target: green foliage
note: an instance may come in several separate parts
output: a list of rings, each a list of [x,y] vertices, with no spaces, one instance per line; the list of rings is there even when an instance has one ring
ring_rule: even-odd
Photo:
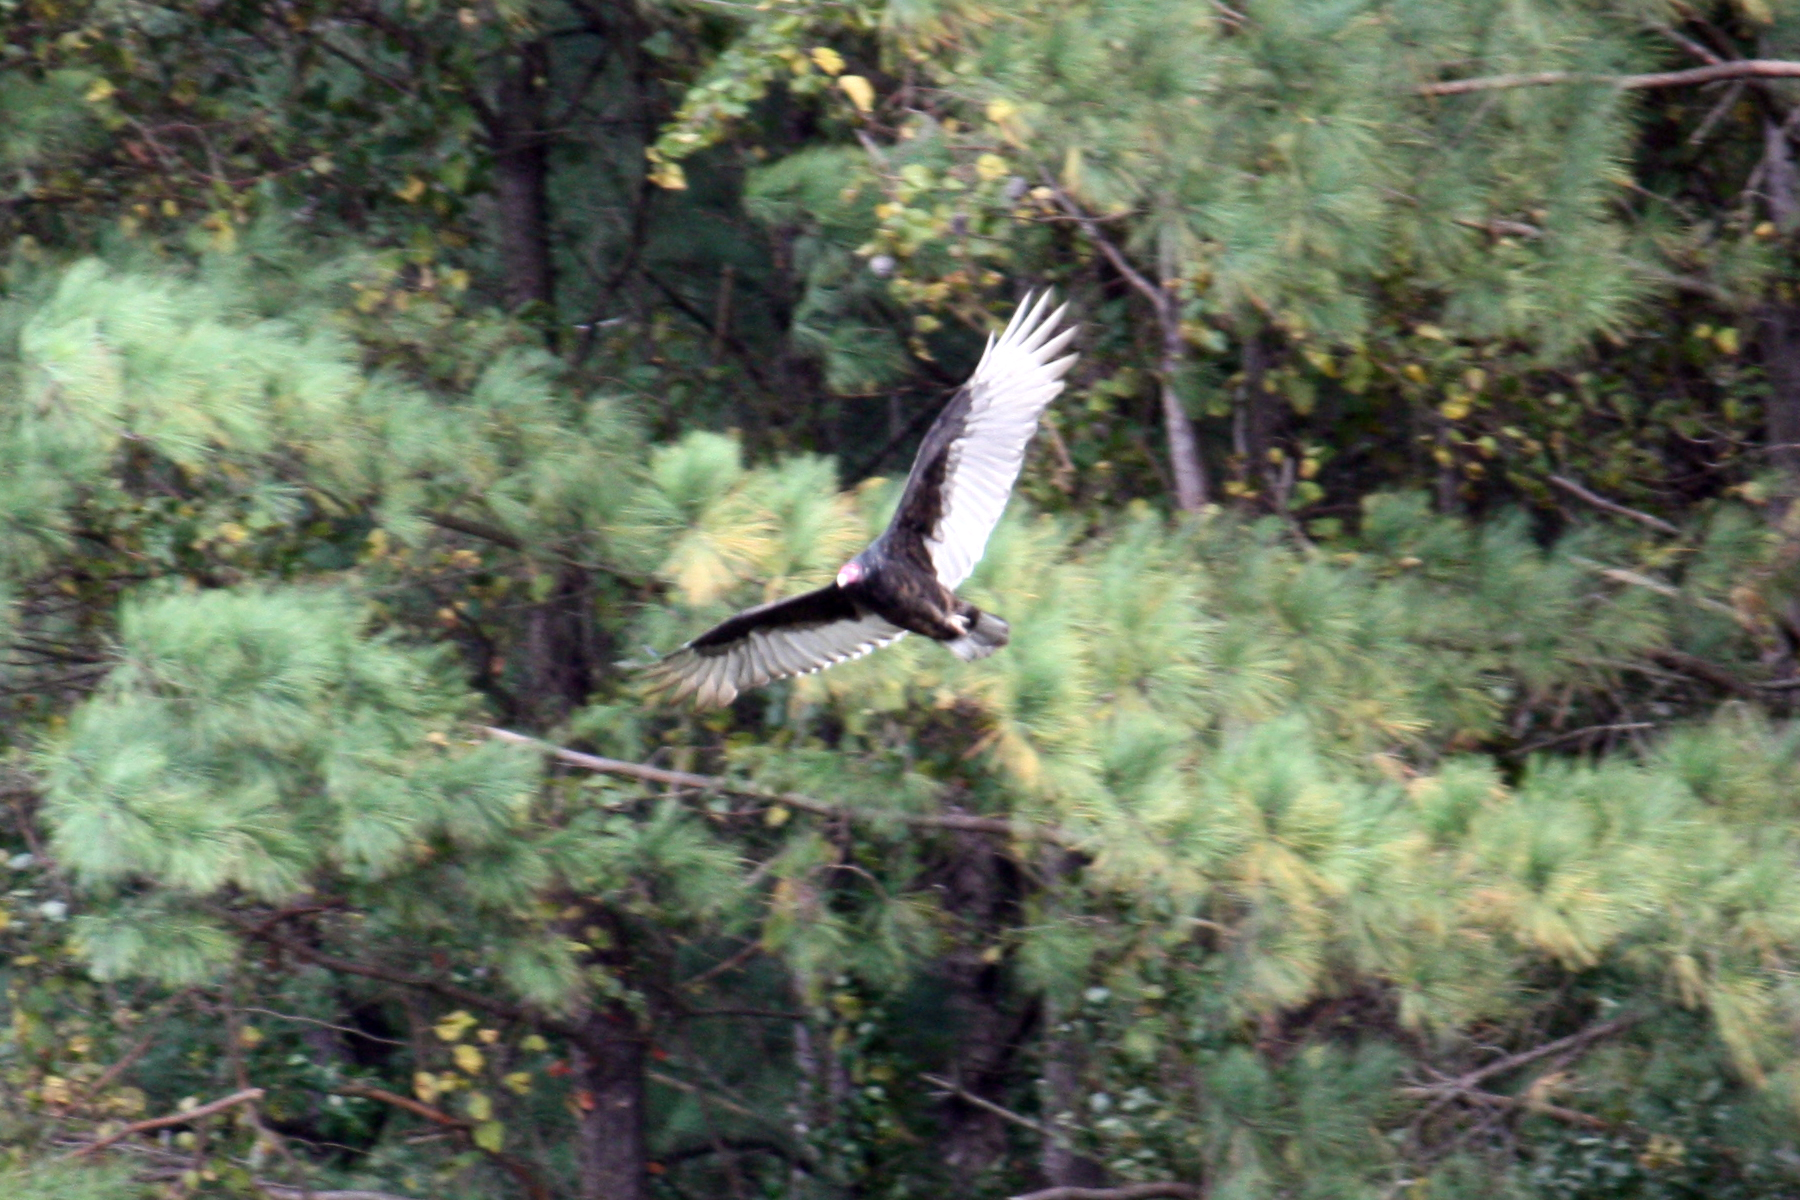
[[[1165,1],[609,6],[15,4],[0,49],[0,706],[0,1180],[27,1197],[200,1197],[344,1190],[418,1196],[601,1195],[593,1149],[636,1144],[610,1113],[645,1123],[645,1196],[1008,1196],[1096,1171],[1114,1182],[1201,1181],[1217,1197],[1726,1197],[1794,1194],[1799,1103],[1794,566],[1773,317],[1794,299],[1779,87],[1622,91],[1593,77],[1682,65],[1683,41],[1759,58],[1792,53],[1795,17],[1780,6],[1180,5]],[[699,714],[646,699],[631,668],[740,608],[822,584],[887,521],[907,451],[1020,288],[1046,282],[1074,299],[1084,355],[965,594],[1011,622],[1005,652],[965,665],[922,638]],[[1158,373],[1195,422],[1216,505],[1168,516]],[[237,1095],[225,1110],[124,1138],[91,1167],[62,1156],[126,1123]],[[1443,93],[1441,81],[1547,74],[1557,82]],[[491,721],[575,748],[556,758],[490,735]],[[595,774],[589,750],[648,768]]]

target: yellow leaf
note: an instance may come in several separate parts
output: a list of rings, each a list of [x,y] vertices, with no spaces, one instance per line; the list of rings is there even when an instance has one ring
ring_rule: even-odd
[[[477,1147],[490,1153],[500,1153],[504,1143],[504,1127],[500,1122],[486,1121],[481,1124],[473,1131],[472,1138]]]
[[[433,1031],[443,1042],[457,1042],[469,1029],[477,1023],[477,1019],[465,1011],[457,1010],[447,1015],[434,1025]]]
[[[819,47],[811,50],[811,59],[825,74],[834,76],[838,75],[843,71],[845,64],[844,59],[835,49],[828,47]]]
[[[1001,124],[1017,112],[1017,107],[1009,101],[1004,99],[996,99],[988,104],[985,111],[987,118],[996,124]]]
[[[1740,347],[1739,332],[1735,327],[1727,327],[1717,331],[1713,340],[1721,352],[1728,355],[1736,355]]]
[[[413,1075],[413,1089],[416,1096],[422,1101],[429,1104],[435,1101],[439,1093],[436,1077],[432,1073],[420,1071]]]
[[[477,1039],[484,1044],[491,1045],[498,1041],[500,1035],[497,1030],[484,1028],[477,1031]]]
[[[764,819],[766,825],[777,828],[785,824],[791,815],[791,810],[783,805],[777,804],[772,806],[766,811]]]
[[[1083,154],[1080,146],[1069,146],[1065,154],[1065,159],[1062,170],[1062,182],[1065,189],[1071,192],[1077,192],[1081,189],[1083,172]]]
[[[395,189],[395,195],[407,203],[413,203],[423,196],[427,186],[425,182],[417,176],[409,176],[405,184]]]
[[[483,1092],[471,1092],[466,1098],[464,1104],[466,1113],[475,1121],[482,1122],[490,1120],[492,1116],[492,1102]]]
[[[538,1034],[530,1034],[521,1040],[520,1045],[521,1049],[530,1052],[542,1052],[548,1049],[548,1041]]]
[[[527,1095],[532,1089],[532,1078],[528,1072],[513,1072],[504,1076],[503,1084],[518,1095]]]
[[[975,167],[978,177],[984,181],[991,182],[999,179],[1008,174],[1008,165],[1005,160],[998,155],[991,153],[983,153],[976,161]]]
[[[261,1043],[264,1039],[264,1034],[256,1027],[252,1025],[246,1025],[239,1030],[238,1039],[241,1046],[248,1047],[253,1047]]]
[[[452,1056],[457,1067],[466,1073],[472,1075],[479,1073],[483,1068],[485,1060],[480,1050],[473,1045],[459,1044],[453,1048]]]
[[[116,93],[116,88],[110,81],[104,78],[100,78],[91,85],[85,94],[84,99],[90,103],[101,103],[108,99]]]
[[[684,171],[678,162],[657,162],[650,172],[648,178],[654,185],[669,190],[685,190],[687,186]]]
[[[857,75],[846,75],[838,78],[838,86],[852,101],[855,106],[860,112],[867,113],[872,111],[875,97],[873,88],[864,77]]]

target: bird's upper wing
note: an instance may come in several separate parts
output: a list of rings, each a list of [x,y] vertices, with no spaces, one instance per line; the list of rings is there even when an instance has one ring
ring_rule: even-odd
[[[1075,335],[1074,327],[1057,332],[1068,306],[1049,312],[1049,291],[1035,302],[1028,295],[998,340],[992,338],[972,377],[952,399],[927,434],[915,461],[887,537],[921,544],[939,581],[950,590],[959,586],[972,571],[1003,512],[1042,411],[1063,389],[1062,379],[1077,355],[1059,356]]]
[[[810,673],[860,656],[901,638],[905,631],[875,615],[861,613],[836,584],[749,609],[730,618],[647,669],[656,688],[671,690],[676,700],[692,694],[701,706],[728,705],[742,689],[760,686],[775,679]]]

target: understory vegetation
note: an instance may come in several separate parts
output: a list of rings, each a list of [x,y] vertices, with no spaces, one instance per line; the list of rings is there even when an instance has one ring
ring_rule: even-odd
[[[489,0],[460,7],[429,0],[0,0],[0,1182],[21,1200],[699,1199],[1390,1200],[1800,1197],[1800,173],[1800,8],[1784,3],[1071,0]],[[1012,624],[1003,652],[966,665],[922,637],[700,713],[648,694],[638,669],[739,608],[825,582],[885,524],[927,424],[1025,292],[1047,286],[1070,299],[1082,352],[965,596]]]

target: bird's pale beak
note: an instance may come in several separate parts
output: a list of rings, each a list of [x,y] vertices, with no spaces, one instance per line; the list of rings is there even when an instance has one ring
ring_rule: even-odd
[[[853,561],[846,564],[841,568],[836,577],[836,582],[839,587],[845,587],[850,586],[861,581],[864,574],[862,567],[857,563]]]

